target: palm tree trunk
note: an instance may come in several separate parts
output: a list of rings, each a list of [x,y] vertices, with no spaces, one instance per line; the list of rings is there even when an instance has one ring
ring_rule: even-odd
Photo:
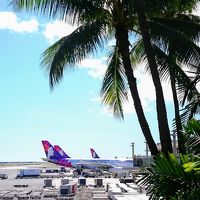
[[[141,0],[136,0],[136,9],[137,11],[140,28],[141,33],[143,40],[144,45],[150,69],[152,76],[153,82],[155,87],[156,97],[156,104],[158,123],[159,131],[160,135],[160,139],[162,148],[162,152],[166,155],[168,155],[168,152],[172,152],[172,146],[169,127],[168,125],[167,114],[164,98],[163,92],[160,80],[156,62],[152,46],[150,40],[149,32],[146,18],[144,10],[144,2]]]
[[[133,70],[131,64],[129,50],[129,46],[128,33],[127,29],[126,29],[122,27],[116,27],[116,39],[119,52],[122,57],[123,65],[124,65],[125,73],[127,77],[128,83],[131,93],[134,103],[134,105],[141,128],[148,145],[152,155],[154,156],[157,155],[158,151],[157,147],[155,143],[151,134],[149,126],[145,117],[144,113],[140,99],[137,87],[136,78],[134,77]]]
[[[184,138],[181,131],[182,131],[182,127],[180,115],[179,108],[179,104],[177,95],[176,86],[176,80],[175,78],[176,72],[173,67],[170,67],[170,74],[171,86],[173,98],[174,106],[175,118],[176,130],[178,141],[178,145],[179,153],[184,154],[186,153],[184,141]],[[170,44],[169,47],[169,55],[174,62],[176,62],[176,58],[174,57],[173,44]]]
[[[176,87],[176,82],[174,76],[171,71],[170,69],[171,85],[172,90],[174,105],[175,119],[176,125],[176,129],[178,140],[178,145],[179,151],[181,154],[185,154],[185,148],[183,138],[181,131],[182,131],[182,127],[180,115],[179,110],[179,104],[177,96]]]

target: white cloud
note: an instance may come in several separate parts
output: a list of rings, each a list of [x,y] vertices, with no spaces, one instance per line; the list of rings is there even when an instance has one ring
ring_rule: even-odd
[[[144,74],[144,73],[140,71],[142,70],[138,70],[135,72],[135,76],[137,77],[138,84],[138,88],[140,95],[140,96],[144,103],[146,100],[147,102],[151,101],[155,101],[156,100],[154,84],[153,83],[151,76],[147,74]],[[165,101],[172,101],[172,95],[171,88],[169,82],[162,82],[163,91],[164,93]],[[141,65],[140,67],[142,68]]]
[[[86,59],[82,61],[79,65],[80,68],[83,68],[88,69],[88,74],[94,78],[102,78],[104,75],[107,67],[105,63],[105,57],[101,58],[103,59]]]
[[[130,91],[128,93],[128,102],[125,102],[123,105],[123,110],[124,114],[129,114],[135,112],[134,106]]]
[[[151,111],[150,103],[153,102],[155,103],[156,100],[155,91],[154,85],[152,79],[150,75],[142,73],[141,70],[137,70],[135,73],[135,75],[137,79],[137,85],[139,94],[142,104],[144,111],[147,112]],[[163,90],[165,101],[166,102],[172,102],[173,98],[172,97],[171,87],[170,87],[169,83],[162,83]],[[135,112],[134,105],[133,107],[133,102],[130,91],[129,90],[128,95],[129,102],[125,103],[124,106],[124,113],[126,113],[126,114]],[[140,65],[139,69],[141,67]]]
[[[193,10],[192,14],[199,16],[200,16],[200,3],[197,3],[196,9],[194,10]]]
[[[51,43],[52,43],[61,38],[67,35],[68,35],[73,32],[76,28],[76,26],[71,26],[68,24],[62,21],[56,20],[54,21],[46,24],[45,29],[43,33],[47,40]]]
[[[26,32],[30,33],[33,32],[37,32],[38,30],[39,24],[37,20],[36,19],[32,19],[24,21],[20,20],[13,12],[0,12],[0,29],[13,31],[16,32]]]
[[[155,89],[150,75],[144,74],[142,71],[143,67],[142,65],[138,67],[138,70],[134,72],[135,76],[137,79],[137,85],[140,97],[144,111],[147,112],[151,111],[150,103],[152,102],[155,103],[156,98],[155,93]],[[128,102],[127,102],[123,104],[123,108],[124,114],[128,114],[133,113],[135,112],[134,105],[131,95],[130,90],[128,93]],[[172,102],[173,99],[172,96],[171,88],[168,82],[164,82],[166,83],[162,83],[163,90],[165,99],[165,102]],[[107,115],[110,116],[112,115],[109,109],[105,107],[102,112],[102,113]],[[100,101],[100,97],[95,97],[97,96],[90,98],[90,101],[97,102],[99,103]],[[89,61],[92,62],[92,60]]]

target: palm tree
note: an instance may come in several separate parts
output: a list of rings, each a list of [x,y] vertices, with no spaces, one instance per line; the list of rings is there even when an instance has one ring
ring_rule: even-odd
[[[170,134],[167,117],[167,113],[165,105],[164,97],[162,88],[159,76],[158,69],[152,45],[151,46],[151,41],[149,33],[149,29],[147,23],[147,21],[144,9],[145,9],[144,1],[140,0],[136,0],[135,4],[138,16],[138,19],[141,33],[145,51],[146,53],[148,62],[156,92],[156,106],[159,130],[162,149],[162,151],[166,154],[164,155],[168,155],[168,152],[172,152],[172,145],[171,141]]]
[[[131,93],[134,103],[135,108],[142,131],[151,151],[152,155],[156,155],[158,152],[157,148],[150,131],[149,126],[145,117],[141,102],[139,96],[136,81],[130,59],[130,52],[129,47],[130,45],[128,33],[132,30],[135,22],[134,7],[132,1],[126,1],[122,2],[118,0],[99,0],[95,1],[83,0],[59,0],[55,1],[51,0],[43,0],[39,1],[33,0],[13,0],[12,5],[18,9],[25,9],[41,13],[50,17],[54,17],[58,16],[65,20],[69,20],[73,23],[77,23],[79,26],[76,30],[69,35],[62,38],[46,50],[43,55],[42,65],[48,68],[51,88],[62,79],[64,70],[73,66],[84,59],[90,53],[96,51],[99,46],[103,46],[104,42],[112,36],[115,36],[117,52],[115,50],[115,55],[120,57],[121,63],[123,64],[123,70],[119,71],[121,66],[120,62],[115,63],[111,61],[109,67],[112,67],[113,63],[118,65],[116,70],[111,73],[117,72],[119,76],[123,76],[125,74]],[[125,86],[116,85],[117,92],[116,96],[121,99],[126,99],[126,93],[120,90]],[[169,147],[166,151],[172,151]],[[107,101],[110,101],[106,96]],[[122,79],[121,78],[123,84],[123,77]]]
[[[195,97],[198,92],[194,85],[196,78],[192,81],[185,73],[181,68],[181,65],[188,66],[191,68],[191,63],[198,65],[200,57],[200,48],[194,43],[199,40],[200,27],[199,23],[200,21],[198,17],[191,15],[178,14],[172,17],[174,18],[169,18],[165,16],[150,19],[150,33],[152,37],[152,41],[155,55],[159,67],[160,77],[165,80],[170,77],[173,96],[174,101],[175,115],[175,121],[177,136],[178,134],[179,149],[181,153],[185,152],[183,137],[181,132],[182,128],[183,118],[185,114],[181,117],[179,113],[179,104],[177,94],[177,90],[180,95],[180,101],[184,101],[185,97],[184,93],[189,93],[189,96]],[[142,42],[138,41],[133,48],[132,52],[133,60],[141,61],[146,59],[146,56]],[[199,98],[195,98],[195,102],[196,100]],[[190,99],[187,100],[191,101]]]
[[[192,62],[199,65],[200,52],[200,48],[189,40],[191,37],[194,42],[199,41],[199,35],[200,31],[199,24],[199,19],[194,17],[190,20],[191,16],[181,15],[180,13],[190,12],[195,6],[198,1],[179,1],[163,2],[157,6],[159,9],[152,11],[152,1],[136,0],[135,3],[136,10],[138,15],[138,19],[141,33],[146,56],[156,91],[156,95],[158,122],[160,134],[160,138],[163,150],[166,156],[168,151],[172,151],[170,144],[171,144],[168,124],[167,121],[167,115],[164,100],[163,94],[156,62],[154,49],[152,48],[149,32],[151,30],[155,31],[155,27],[160,28],[157,30],[161,31],[160,35],[164,36],[169,35],[173,32],[183,32],[183,28],[187,32],[185,37],[180,34],[177,34],[182,36],[181,39],[185,41],[185,43],[193,43],[186,46],[193,46],[188,50],[184,49],[181,53],[182,58],[181,60],[188,64],[189,61],[191,66],[191,58],[193,59]],[[170,67],[171,80],[171,84],[173,95],[175,111],[176,129],[179,141],[179,148],[182,153],[186,152],[185,151],[182,134],[181,133],[181,120],[179,112],[179,107],[178,100],[176,92],[176,81],[173,75],[176,72]],[[176,51],[174,51],[174,40],[171,38],[173,42],[169,41],[168,43],[169,47],[168,46],[169,55],[174,62],[176,58]],[[179,23],[179,27],[175,27],[176,23],[171,25],[173,27],[168,26],[171,19],[178,15],[182,19],[183,23]],[[145,3],[150,11],[146,12],[149,18],[148,23],[145,13]],[[186,27],[182,28],[183,24],[188,28],[192,26],[193,30],[186,30]],[[171,28],[174,30],[166,29],[166,25]],[[168,134],[161,134],[162,130]],[[166,23],[165,18],[169,19]],[[176,49],[177,51],[177,47],[175,44]],[[177,52],[180,53],[180,50]],[[153,1],[155,4],[157,3]],[[165,33],[162,31],[166,31]],[[171,35],[172,37],[175,35]],[[193,24],[190,23],[193,22]]]

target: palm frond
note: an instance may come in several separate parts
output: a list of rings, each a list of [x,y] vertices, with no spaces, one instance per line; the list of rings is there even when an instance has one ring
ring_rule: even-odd
[[[183,133],[185,137],[186,141],[185,144],[187,151],[187,153],[190,153],[195,155],[200,156],[200,122],[197,120],[193,119],[189,121],[188,122],[187,124],[183,126]]]
[[[168,158],[161,153],[157,157],[153,162],[150,167],[145,169],[145,174],[139,182],[142,186],[146,187],[147,192],[150,196],[150,199],[154,200],[165,199],[178,199],[178,195],[179,196],[183,197],[179,199],[193,199],[191,197],[198,197],[199,193],[200,182],[198,181],[199,175],[194,173],[193,171],[187,172],[186,173],[184,165],[191,162],[196,160],[192,156],[184,155],[180,155],[180,160],[176,158],[174,154],[169,154]],[[193,194],[193,188],[197,192]]]
[[[182,102],[184,101],[185,97],[185,93],[192,93],[192,96],[195,92],[196,93],[199,91],[195,88],[197,87],[190,87],[190,86],[192,83],[192,81],[187,75],[178,63],[168,55],[155,45],[153,45],[154,50],[158,64],[159,68],[159,73],[162,80],[167,80],[172,74],[176,80],[177,86],[176,84],[177,91],[179,95],[179,101]]]
[[[152,40],[156,43],[161,45],[161,49],[162,49],[168,53],[167,51],[169,51],[168,46],[169,48],[169,43],[173,44],[173,49],[174,55],[177,59],[177,60],[185,65],[189,65],[194,64],[192,65],[198,66],[200,62],[200,48],[191,40],[186,35],[179,31],[164,24],[152,21],[149,21],[149,25],[151,30]]]
[[[198,94],[199,93],[198,90],[195,90],[200,80],[200,71],[199,73],[200,68],[193,65],[193,70],[191,71],[187,71],[188,75],[189,74],[191,81],[190,85],[189,83],[188,85],[183,98],[182,105],[184,105],[187,99],[188,102],[194,101],[192,100],[195,98],[197,97],[192,97]],[[192,76],[190,76],[191,75],[192,73]]]
[[[52,87],[62,79],[64,69],[68,66],[68,67],[73,66],[83,60],[89,53],[93,53],[97,51],[97,47],[101,47],[104,42],[106,32],[105,25],[97,21],[91,23],[87,23],[83,25],[78,28],[68,36],[62,38],[54,44],[47,49],[42,55],[42,59],[41,66],[46,68],[49,71],[50,85]]]
[[[147,59],[143,43],[142,39],[139,39],[139,40],[135,42],[132,46],[131,50],[130,51],[130,56],[131,62],[133,66],[136,66],[142,62],[146,62],[147,64]]]
[[[162,81],[166,81],[170,79],[170,74],[174,76],[176,80],[177,85],[177,89],[179,96],[179,101],[183,103],[185,96],[186,92],[192,96],[193,94],[198,92],[199,91],[195,87],[191,87],[192,81],[186,74],[179,64],[173,59],[168,55],[160,48],[154,44],[153,43],[154,54],[155,52],[156,59],[158,66],[159,74]],[[144,47],[141,41],[138,41],[131,51],[131,55],[132,61],[136,64],[140,62],[146,62],[147,64],[146,57]],[[148,64],[146,70],[147,72],[148,70],[149,73]]]
[[[122,106],[123,102],[127,101],[128,99],[127,95],[126,78],[121,58],[119,54],[118,55],[118,50],[116,46],[110,51],[108,63],[108,67],[104,77],[102,85],[101,90],[102,103],[107,106],[108,106],[111,111],[112,111],[114,116],[117,118],[124,118],[123,112],[123,108]]]
[[[160,2],[159,0],[153,0],[145,2],[146,6],[148,9],[146,10],[147,14],[147,15],[151,17],[156,15],[157,16],[165,17],[169,16],[173,16],[177,14],[178,13],[186,13],[190,12],[191,13],[198,1],[199,0],[178,0],[164,1]]]
[[[48,16],[49,18],[53,18],[58,17],[63,20],[67,20],[67,19],[72,23],[76,23],[74,22],[78,20],[80,21],[84,20],[86,18],[95,19],[99,18],[100,15],[105,14],[103,7],[105,3],[105,1],[101,0],[96,1],[84,0],[55,0],[39,0],[41,1],[35,0],[12,0],[10,4],[15,10],[20,10],[25,9],[26,11],[30,11],[36,13],[40,15]]]
[[[173,75],[176,81],[176,87],[179,97],[179,101],[183,103],[187,98],[188,105],[182,110],[181,119],[182,124],[184,124],[193,116],[198,113],[199,113],[199,98],[197,98],[198,91],[193,82],[182,69],[176,61],[168,55],[160,48],[154,44],[153,45],[154,51],[158,65],[159,74],[161,79],[165,81],[169,80],[171,75]],[[137,45],[133,48],[133,52],[132,55],[134,55],[134,60],[139,61],[145,61],[146,59],[145,52],[141,44],[140,45],[136,44]],[[173,122],[173,129],[176,130],[176,123],[174,119]],[[146,70],[149,71],[148,66],[148,64]]]
[[[194,94],[193,97],[193,99],[184,107],[185,108],[180,111],[182,112],[180,116],[181,116],[181,120],[183,124],[186,124],[186,122],[194,117],[195,115],[200,114],[200,94],[198,93],[199,94]]]
[[[200,41],[200,19],[197,15],[195,19],[194,16],[190,15],[178,14],[176,17],[172,18],[152,18],[153,21],[159,23],[177,30],[182,33],[184,34],[194,42],[197,43]]]

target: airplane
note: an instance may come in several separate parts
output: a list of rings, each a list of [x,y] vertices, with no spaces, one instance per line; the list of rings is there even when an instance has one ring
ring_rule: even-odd
[[[120,171],[126,169],[130,169],[134,168],[133,161],[132,159],[109,159],[109,162],[113,164],[112,166],[114,166],[108,170],[111,172],[113,172]],[[100,159],[100,158],[96,152],[93,148],[90,148],[91,155],[93,159],[98,159],[102,161],[103,162],[107,160],[104,159]]]
[[[67,159],[66,159],[61,156],[48,141],[44,140],[42,142],[43,146],[46,156],[46,158],[42,158],[42,160],[55,164],[66,167],[72,167],[71,161],[70,163]]]
[[[68,167],[72,167],[84,169],[95,169],[93,170],[101,169],[108,170],[112,168],[117,168],[129,169],[134,167],[133,164],[133,160],[131,159],[121,159],[123,160],[115,159],[102,159],[98,158],[86,159],[79,159],[65,158],[60,154],[55,149],[48,141],[44,140],[42,142],[46,155],[47,158],[41,158],[45,161],[53,163],[59,165]]]
[[[90,148],[90,153],[91,151],[92,158],[100,158],[93,148]]]
[[[42,140],[42,145],[43,145],[46,156],[46,158],[42,158],[42,160],[52,163],[62,166],[68,167],[72,167],[88,169],[96,169],[101,167],[102,169],[105,168],[112,168],[112,166],[99,163],[97,163],[93,164],[91,159],[75,159],[67,158],[62,155],[57,151],[56,150],[47,140]]]
[[[63,149],[59,147],[61,146],[55,145],[54,146],[55,150],[64,158],[72,158],[62,150]]]

